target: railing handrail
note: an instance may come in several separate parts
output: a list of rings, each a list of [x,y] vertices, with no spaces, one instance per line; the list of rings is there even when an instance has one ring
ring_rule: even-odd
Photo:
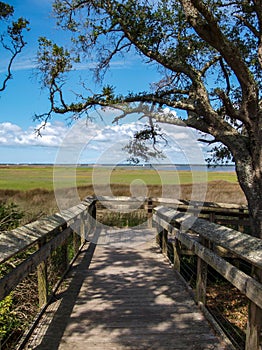
[[[139,196],[141,197],[118,196],[96,196],[96,199],[102,203],[102,204],[107,202],[114,203],[125,202],[126,205],[134,203],[141,203],[141,206],[149,201],[155,206],[164,205],[170,207],[176,208],[180,211],[184,211],[193,212],[197,213],[201,211],[202,214],[211,214],[227,216],[235,217],[244,219],[248,219],[249,215],[248,206],[243,204],[224,203],[216,202],[207,202],[188,200],[183,200],[161,197],[147,197]]]
[[[153,197],[155,196],[149,197],[139,196],[135,197],[125,196],[103,196],[99,195],[101,196],[95,196],[95,198],[99,201],[146,201],[149,199],[155,202],[170,204],[186,206],[192,206],[206,208],[206,209],[210,208],[210,210],[221,210],[225,209],[232,210],[248,210],[248,206],[244,204],[225,203],[215,202],[187,200],[176,199],[164,197]]]
[[[167,249],[168,242],[172,243],[174,254],[174,267],[180,270],[180,262],[179,249],[177,249],[177,241],[179,241],[198,257],[197,269],[196,292],[196,300],[203,308],[206,302],[207,266],[209,265],[234,286],[250,300],[250,306],[248,312],[248,323],[246,335],[246,350],[256,350],[260,349],[259,341],[260,337],[262,305],[262,285],[261,280],[256,278],[261,275],[262,263],[262,240],[224,226],[219,225],[200,219],[188,214],[180,213],[173,209],[161,206],[154,208],[153,220],[156,224],[158,228],[159,239],[163,253],[167,255]],[[230,263],[219,254],[219,247],[223,247],[237,257],[246,261],[253,266],[252,270],[256,269],[256,274],[249,275]]]
[[[204,202],[192,201],[158,197],[139,197],[117,196],[93,196],[87,198],[77,205],[50,216],[45,217],[33,222],[9,231],[1,232],[0,237],[0,264],[11,258],[13,256],[27,249],[48,235],[54,235],[64,229],[80,214],[85,210],[88,205],[95,201],[106,202],[125,202],[130,203],[141,202],[141,205],[149,200],[159,205],[167,204],[169,205],[173,204],[178,209],[188,209],[189,213],[191,208],[199,210],[200,208],[202,213],[207,213],[209,212],[218,214],[220,213],[225,214],[226,210],[230,215],[234,216],[234,214],[238,217],[248,217],[247,206],[223,203]]]
[[[9,231],[5,231],[0,234],[0,264],[11,258],[15,255],[27,249],[31,246],[44,239],[48,236],[53,236],[60,232],[70,225],[75,219],[78,216],[84,211],[85,211],[90,204],[96,200],[93,198],[89,198],[76,205],[70,208],[62,211],[53,215],[42,218],[33,222]]]
[[[201,237],[224,248],[240,258],[257,267],[262,269],[262,240],[260,239],[225,226],[212,223],[200,218],[196,218],[189,214],[179,213],[177,211],[166,207],[160,206],[154,208],[155,213],[162,218],[165,219],[166,224],[171,224],[171,232],[174,236],[177,233],[176,228],[178,228],[184,233],[188,227],[189,229]],[[176,226],[172,228],[172,224]]]
[[[22,261],[10,272],[0,279],[0,301],[6,296],[25,278],[34,270],[38,268],[39,298],[40,307],[46,304],[49,296],[48,287],[47,264],[47,260],[53,251],[64,244],[70,235],[74,234],[74,229],[79,228],[78,240],[83,244],[86,238],[86,227],[85,219],[91,228],[95,225],[91,221],[92,211],[88,217],[88,212],[92,210],[95,200],[94,198],[87,198],[79,204],[54,215],[34,222],[0,235],[0,244],[1,264],[16,255],[23,252],[32,246],[36,246],[35,251]],[[74,250],[74,256],[78,255],[79,247],[76,243]],[[66,260],[64,270],[68,269],[68,263]]]

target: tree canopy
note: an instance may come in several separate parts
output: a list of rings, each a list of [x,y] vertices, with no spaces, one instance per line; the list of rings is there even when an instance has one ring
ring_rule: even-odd
[[[5,75],[0,83],[0,92],[6,89],[7,83],[12,77],[12,73],[11,71],[13,63],[18,54],[20,54],[23,48],[26,44],[25,40],[24,42],[23,32],[26,28],[28,31],[28,26],[29,22],[25,19],[21,17],[17,20],[11,22],[11,19],[14,15],[14,7],[6,3],[0,1],[0,21],[1,25],[0,40],[1,45],[3,49],[8,55],[8,60]]]
[[[209,136],[206,142],[217,144],[214,155],[231,157],[235,162],[239,182],[246,195],[254,225],[253,235],[261,236],[262,206],[261,202],[262,182],[262,104],[261,98],[262,38],[262,0],[241,1],[221,0],[138,0],[106,1],[92,0],[56,0],[53,5],[59,26],[72,34],[72,49],[61,47],[45,38],[40,39],[38,59],[44,85],[49,89],[50,101],[50,110],[40,116],[46,120],[54,113],[82,115],[95,106],[103,106],[114,105],[122,111],[118,120],[133,112],[138,112],[147,117],[152,126],[155,122],[161,123],[182,124],[200,131]],[[87,84],[85,94],[81,91],[75,100],[67,101],[63,91],[65,75],[79,62],[90,60],[97,63],[94,72],[96,79],[103,81],[103,75],[117,56],[136,52],[146,63],[155,64],[161,75],[159,82],[154,82],[148,90],[124,95],[116,95],[112,86],[102,86],[100,93],[92,93]],[[186,115],[182,120],[171,113],[163,113],[162,106],[183,111]]]

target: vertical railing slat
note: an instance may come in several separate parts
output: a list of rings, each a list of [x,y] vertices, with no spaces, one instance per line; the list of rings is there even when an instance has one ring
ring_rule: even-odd
[[[248,318],[246,334],[246,339],[245,350],[261,350],[262,346],[262,309],[257,306],[254,302],[250,301],[249,300],[248,311]],[[255,278],[261,282],[262,280],[262,273],[261,269],[253,268],[253,273],[252,273]]]
[[[48,281],[47,264],[47,260],[43,260],[38,266],[37,268],[38,288],[38,292],[39,306],[40,310],[47,302],[48,298]],[[38,243],[38,249],[42,249],[41,248],[46,242],[46,238],[42,238]]]

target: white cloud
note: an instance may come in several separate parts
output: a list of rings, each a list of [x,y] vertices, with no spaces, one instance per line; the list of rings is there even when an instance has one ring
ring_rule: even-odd
[[[120,125],[116,125],[110,124],[102,127],[95,123],[87,122],[85,119],[77,121],[70,129],[61,121],[48,122],[41,131],[41,136],[37,136],[35,129],[41,125],[31,126],[25,131],[18,125],[6,122],[0,124],[0,146],[5,147],[15,147],[21,151],[23,148],[25,153],[29,150],[35,149],[35,154],[40,152],[38,147],[43,147],[57,153],[56,163],[68,163],[75,164],[83,162],[92,162],[116,164],[124,161],[129,157],[122,149],[129,141],[135,131],[141,130],[144,124],[138,121]],[[180,162],[198,163],[202,155],[202,148],[196,140],[194,133],[187,128],[162,125],[163,131],[168,141],[167,145],[163,142],[158,145],[163,149],[167,157],[163,162],[176,163],[176,159],[184,159]]]
[[[169,107],[165,107],[164,109],[163,107],[163,113],[166,114],[170,114],[175,117],[179,117],[178,116],[175,110],[171,110]]]
[[[33,127],[29,127],[26,131],[17,125],[9,122],[5,122],[0,124],[0,146],[22,146],[20,147],[28,146],[34,146],[57,147],[60,145],[61,136],[66,132],[66,128],[64,124],[59,122],[52,123],[47,123],[45,127],[42,130],[41,136],[37,136],[36,129],[42,125],[40,124]]]
[[[56,121],[52,123],[48,122],[41,130],[41,136],[38,136],[36,130],[42,125],[30,126],[28,129],[24,130],[18,125],[7,122],[0,123],[0,146],[39,146],[54,147],[78,145],[84,146],[90,143],[102,143],[106,142],[108,144],[113,143],[121,139],[126,140],[138,129],[142,128],[143,123],[135,123],[119,125],[110,125],[103,127],[103,128],[94,123],[87,123],[84,119],[75,124],[72,128],[68,128],[63,122]]]

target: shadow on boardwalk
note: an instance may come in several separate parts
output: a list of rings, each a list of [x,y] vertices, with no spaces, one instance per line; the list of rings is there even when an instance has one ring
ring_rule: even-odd
[[[63,350],[92,349],[114,350],[127,349],[131,350],[178,349],[196,350],[211,349],[226,349],[225,345],[215,336],[209,325],[189,295],[177,274],[170,268],[160,252],[153,244],[148,242],[137,247],[123,248],[90,245],[80,255],[68,278],[68,287],[66,291],[57,295],[57,300],[50,305],[45,316],[31,338],[26,349],[49,350],[59,349]]]

